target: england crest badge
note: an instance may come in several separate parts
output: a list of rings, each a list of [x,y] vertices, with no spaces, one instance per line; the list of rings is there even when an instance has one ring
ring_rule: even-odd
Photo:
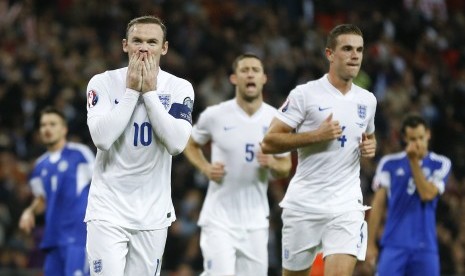
[[[159,94],[158,96],[161,103],[162,103],[166,110],[168,110],[169,107],[171,103],[171,95],[169,94]]]
[[[367,111],[367,106],[365,105],[359,104],[357,105],[358,117],[361,119],[365,119],[367,114],[366,115]]]
[[[94,260],[93,263],[93,269],[94,273],[98,274],[102,273],[103,270],[102,259],[97,259],[99,260]]]

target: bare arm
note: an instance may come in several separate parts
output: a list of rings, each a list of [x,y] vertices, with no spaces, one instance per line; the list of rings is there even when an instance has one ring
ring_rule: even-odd
[[[367,260],[370,265],[375,266],[378,255],[377,238],[383,216],[385,212],[386,208],[386,202],[387,192],[385,188],[380,188],[375,194],[372,204],[372,209],[370,210],[368,222],[368,237]]]
[[[201,172],[207,176],[209,180],[216,181],[214,182],[220,183],[225,173],[223,164],[218,162],[212,164],[206,159],[201,147],[201,145],[194,141],[191,136],[188,141],[187,145],[183,153],[194,167],[195,167]]]
[[[277,179],[284,178],[288,176],[292,165],[291,158],[290,154],[286,156],[276,156],[268,154],[264,154],[260,149],[257,154],[257,159],[260,165],[265,168],[269,168],[273,177]]]
[[[19,223],[19,228],[28,234],[32,231],[31,230],[35,227],[35,216],[44,212],[46,207],[45,198],[42,196],[37,196],[39,197],[35,197],[33,201],[29,207],[24,210],[20,218]]]
[[[376,140],[375,135],[374,133],[370,134],[363,133],[362,136],[362,140],[359,146],[360,152],[362,157],[371,158],[375,156],[376,150]]]
[[[420,166],[420,162],[418,158],[411,158],[409,155],[409,162],[411,169],[415,185],[420,197],[422,201],[430,201],[432,200],[438,195],[439,191],[437,187],[432,183],[428,181],[427,180]]]
[[[331,113],[316,130],[300,133],[295,133],[292,128],[275,117],[271,123],[270,127],[261,144],[263,152],[267,154],[273,154],[286,152],[290,151],[319,142],[336,139],[342,135],[342,130],[338,121],[333,121]]]

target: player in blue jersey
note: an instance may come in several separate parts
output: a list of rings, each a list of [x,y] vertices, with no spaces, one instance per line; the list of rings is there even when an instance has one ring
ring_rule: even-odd
[[[30,176],[29,182],[35,197],[30,206],[24,210],[19,222],[19,228],[29,234],[35,225],[35,216],[45,212],[45,230],[40,247],[47,252],[44,267],[44,275],[62,276],[89,275],[89,268],[85,250],[86,238],[86,226],[84,219],[90,182],[94,163],[94,154],[88,147],[82,144],[67,142],[66,138],[67,132],[67,125],[66,120],[62,112],[52,107],[47,107],[41,111],[40,120],[40,137],[48,151],[39,157]]]
[[[406,117],[402,123],[401,132],[406,145],[404,151],[387,155],[380,160],[373,182],[373,187],[376,191],[369,217],[369,224],[367,261],[375,266],[378,257],[377,236],[384,214],[387,209],[383,233],[379,243],[380,253],[377,265],[378,276],[389,275],[427,275],[431,276],[440,275],[439,259],[436,232],[436,222],[435,215],[439,195],[443,193],[451,168],[451,162],[447,157],[428,151],[428,145],[430,138],[430,131],[426,121],[418,115],[412,114]]]

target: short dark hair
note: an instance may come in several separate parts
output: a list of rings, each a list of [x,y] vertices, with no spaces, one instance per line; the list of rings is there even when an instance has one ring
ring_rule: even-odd
[[[147,16],[143,16],[132,19],[127,25],[126,32],[126,39],[128,38],[130,29],[135,25],[138,24],[156,24],[160,26],[163,32],[163,43],[166,42],[167,38],[167,29],[162,20],[156,16],[146,15]]]
[[[45,115],[50,114],[54,114],[58,116],[62,119],[64,125],[67,125],[67,121],[65,116],[63,112],[57,108],[53,106],[47,106],[43,108],[40,113],[40,118],[41,118]]]
[[[242,60],[246,58],[254,58],[260,61],[261,64],[263,69],[264,69],[264,65],[262,61],[257,55],[253,53],[249,52],[248,53],[244,53],[235,58],[235,59],[232,64],[232,72],[235,73],[238,66],[238,63]]]
[[[419,127],[417,126],[422,125],[426,128],[424,129],[429,129],[429,125],[427,121],[420,115],[416,113],[410,113],[405,116],[402,122],[401,130],[401,134],[404,136],[405,136],[407,127],[414,128]]]
[[[352,24],[340,24],[342,25],[338,25],[331,30],[327,38],[326,47],[327,48],[335,50],[337,43],[337,39],[340,35],[347,34],[354,34],[363,37],[363,34],[361,30],[356,26]]]

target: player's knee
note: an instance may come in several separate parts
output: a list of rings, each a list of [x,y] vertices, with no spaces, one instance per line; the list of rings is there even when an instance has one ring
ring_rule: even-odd
[[[303,270],[298,271],[294,271],[288,270],[284,268],[283,267],[282,275],[285,276],[307,276],[311,273],[310,272],[311,267],[308,268]]]
[[[325,264],[324,275],[327,276],[352,276],[357,260],[355,256],[344,254],[335,254],[333,255],[326,256],[325,260]]]

